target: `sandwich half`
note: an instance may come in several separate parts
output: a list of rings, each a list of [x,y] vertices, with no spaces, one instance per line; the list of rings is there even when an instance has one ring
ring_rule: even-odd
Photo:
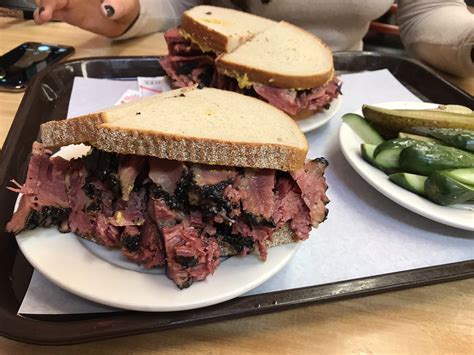
[[[291,118],[279,110],[257,99],[218,89],[185,88],[163,93],[123,107],[92,114],[91,118],[101,118],[89,124],[91,137],[84,137],[82,142],[91,145],[89,154],[67,161],[49,150],[78,140],[72,136],[68,141],[64,135],[69,130],[71,136],[76,135],[78,127],[87,120],[85,116],[44,124],[40,136],[48,138],[47,145],[35,141],[25,182],[9,189],[22,194],[18,208],[7,226],[7,231],[17,234],[28,229],[57,226],[61,232],[71,232],[109,248],[119,249],[124,257],[147,268],[165,267],[167,275],[180,288],[187,288],[195,281],[203,280],[218,267],[221,256],[257,254],[265,261],[268,247],[307,239],[312,228],[325,220],[327,213],[326,181],[324,177],[327,161],[323,158],[305,160],[308,147],[305,137]],[[54,136],[49,130],[58,128],[62,124],[62,135]]]
[[[341,82],[334,74],[333,56],[330,48],[316,36],[300,28],[285,22],[277,22],[234,10],[209,6],[198,6],[183,13],[181,26],[167,31],[164,35],[168,45],[169,55],[159,60],[160,64],[169,77],[174,87],[183,87],[196,84],[224,89],[259,98],[282,110],[294,118],[302,118],[329,108],[331,102],[341,94]]]
[[[195,43],[201,48],[203,52],[228,53],[233,51],[252,37],[276,24],[277,22],[247,13],[235,10],[212,6],[203,5],[197,6],[183,13],[181,28],[183,36],[189,39]]]

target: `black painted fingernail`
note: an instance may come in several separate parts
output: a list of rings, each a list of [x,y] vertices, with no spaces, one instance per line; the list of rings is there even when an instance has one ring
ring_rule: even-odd
[[[38,14],[39,13],[40,14],[46,9],[44,7],[40,7],[39,10]]]
[[[115,13],[115,12],[114,8],[110,5],[104,5],[104,7],[106,11],[108,17],[112,17]]]

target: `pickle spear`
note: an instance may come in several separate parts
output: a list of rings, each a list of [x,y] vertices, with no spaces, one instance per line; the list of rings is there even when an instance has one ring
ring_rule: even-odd
[[[434,137],[443,141],[452,146],[472,152],[474,152],[474,131],[458,129],[435,128],[433,129],[429,129],[427,132],[429,136]]]
[[[397,173],[389,175],[389,179],[393,182],[402,187],[410,191],[422,196],[426,196],[425,192],[424,187],[427,177],[419,175],[407,173],[401,172],[403,173]]]
[[[418,144],[407,147],[401,151],[399,158],[400,169],[406,172],[423,175],[427,176],[436,171],[450,169],[474,168],[474,154],[457,148],[427,143],[423,144]],[[375,157],[377,161],[377,151],[375,151]]]
[[[365,118],[374,125],[384,129],[385,136],[396,135],[400,132],[416,133],[416,128],[423,127],[452,128],[460,128],[470,130],[474,130],[474,116],[470,115],[444,111],[428,110],[413,110],[389,109],[381,108],[369,105],[363,105],[362,110]]]
[[[350,126],[363,141],[364,143],[374,145],[378,145],[384,141],[377,131],[372,127],[370,125],[364,118],[359,115],[352,113],[348,113],[342,116],[343,121]]]
[[[454,179],[449,175],[449,171],[436,171],[429,176],[424,185],[425,192],[429,199],[430,199],[436,203],[443,205],[449,205],[457,203],[462,203],[474,199],[474,186],[463,183]]]
[[[446,144],[442,141],[434,138],[432,138],[422,135],[415,134],[411,134],[403,132],[399,132],[398,134],[398,138],[404,138],[416,140],[426,142],[434,143],[444,145]]]

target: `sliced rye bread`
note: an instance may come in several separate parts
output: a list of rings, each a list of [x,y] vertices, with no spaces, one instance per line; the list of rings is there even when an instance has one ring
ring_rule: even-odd
[[[194,41],[205,51],[212,51],[218,53],[227,53],[232,51],[253,36],[276,24],[276,22],[271,20],[243,12],[219,7],[202,5],[193,8],[184,12],[182,17],[181,30],[182,34]]]
[[[286,171],[297,170],[303,166],[308,149],[307,140],[293,119],[278,109],[260,100],[232,92],[208,88],[185,88],[171,91],[143,99],[130,104],[120,106],[94,114],[42,125],[41,134],[42,140],[47,146],[52,147],[75,143],[89,143],[99,149],[109,152],[153,156],[167,159],[207,164],[276,169]],[[88,127],[85,135],[83,129],[84,125]]]
[[[94,146],[108,152],[154,156],[167,159],[208,164],[260,168],[268,168],[289,171],[303,167],[308,147],[306,138],[297,125],[289,116],[272,106],[257,99],[232,92],[209,88],[189,90],[184,94],[179,90],[174,91],[174,95],[167,94],[166,105],[144,106],[139,117],[127,117],[113,122],[102,124]]]
[[[230,53],[221,54],[215,61],[219,72],[231,77],[238,79],[246,75],[246,81],[258,83],[279,88],[296,89],[307,89],[320,86],[331,80],[334,74],[333,58],[331,50],[325,43],[311,33],[289,23],[283,21],[256,35]]]
[[[142,107],[150,105],[160,105],[167,96],[164,94],[142,98],[138,101],[136,101],[108,108],[102,111],[63,120],[51,121],[42,124],[40,128],[40,134],[42,142],[46,147],[50,148],[59,147],[71,144],[94,142],[97,138],[98,128],[101,124],[115,121],[124,117],[133,117]],[[185,88],[183,92],[193,89],[191,88]]]

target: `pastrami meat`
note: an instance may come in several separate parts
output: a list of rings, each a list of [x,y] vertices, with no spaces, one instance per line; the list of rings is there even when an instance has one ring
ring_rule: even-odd
[[[268,246],[272,241],[272,235],[281,228],[288,228],[294,233],[294,241],[308,239],[312,227],[323,222],[327,214],[326,205],[329,201],[326,195],[327,185],[324,177],[327,161],[321,158],[306,162],[303,169],[289,173],[270,169],[238,168],[179,162],[162,159],[107,153],[94,149],[86,156],[68,161],[60,157],[55,157],[39,143],[34,143],[25,185],[16,184],[11,190],[22,194],[18,209],[7,226],[7,231],[17,234],[24,230],[55,225],[63,232],[72,232],[84,238],[120,251],[128,259],[147,268],[166,267],[166,274],[180,288],[189,287],[193,282],[203,280],[220,265],[221,250],[233,250],[232,254],[245,255],[255,251],[265,260]]]
[[[26,229],[32,229],[39,226],[49,227],[53,225],[60,225],[65,230],[69,229],[64,224],[67,219],[70,209],[68,198],[66,192],[65,181],[64,177],[69,167],[69,162],[59,157],[51,158],[51,151],[46,150],[40,143],[34,142],[32,149],[32,153],[25,183],[21,185],[14,181],[15,187],[9,188],[11,190],[22,194],[18,209],[6,226],[7,231],[17,234]]]

